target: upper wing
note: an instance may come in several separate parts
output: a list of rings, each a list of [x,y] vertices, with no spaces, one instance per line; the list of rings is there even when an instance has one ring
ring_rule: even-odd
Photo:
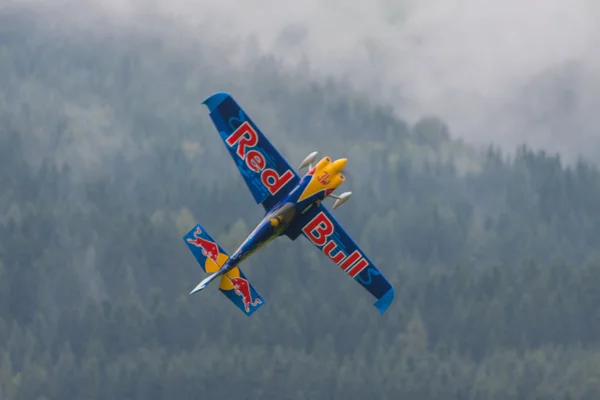
[[[231,96],[226,93],[215,93],[202,102],[208,107],[211,118],[257,203],[262,204],[266,211],[273,206],[299,182],[299,176],[283,157],[273,146],[260,130]]]
[[[290,238],[294,239],[301,233],[312,243],[316,246],[345,272],[359,283],[374,296],[377,300],[374,304],[382,314],[387,310],[394,298],[394,289],[384,276],[363,252],[349,235],[325,207],[320,204],[313,206],[300,216],[287,233]]]

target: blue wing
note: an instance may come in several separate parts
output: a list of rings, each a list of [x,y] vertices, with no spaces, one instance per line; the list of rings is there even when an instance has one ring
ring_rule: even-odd
[[[377,300],[374,304],[382,314],[388,309],[394,299],[394,289],[385,277],[366,255],[362,251],[355,242],[339,223],[322,204],[313,206],[297,217],[296,221],[289,227],[286,233],[292,240],[302,234],[345,272],[374,296]]]
[[[202,102],[208,107],[213,122],[251,192],[256,202],[268,210],[276,204],[299,182],[299,176],[278,151],[274,147],[244,111],[228,93],[215,93]]]

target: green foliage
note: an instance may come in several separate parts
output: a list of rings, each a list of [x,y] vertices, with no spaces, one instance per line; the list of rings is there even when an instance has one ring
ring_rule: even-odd
[[[220,62],[226,60],[201,45],[155,41],[151,35],[120,31],[102,40],[84,35],[63,35],[47,27],[44,17],[0,13],[0,189],[0,373],[0,397],[15,399],[185,399],[189,398],[364,399],[591,399],[600,396],[596,367],[600,359],[600,174],[586,162],[564,167],[559,157],[521,147],[511,159],[493,148],[479,156],[451,137],[444,121],[427,117],[411,127],[388,110],[368,102],[334,83],[312,84],[299,74],[287,73],[271,60],[258,60],[241,71]],[[352,200],[336,211],[337,217],[396,286],[396,302],[382,318],[371,305],[372,298],[304,240],[278,239],[246,263],[245,271],[268,303],[248,320],[214,289],[196,296],[186,295],[202,275],[180,237],[199,221],[230,251],[244,239],[261,216],[200,104],[207,94],[224,89],[232,93],[293,165],[313,150],[350,159]]]

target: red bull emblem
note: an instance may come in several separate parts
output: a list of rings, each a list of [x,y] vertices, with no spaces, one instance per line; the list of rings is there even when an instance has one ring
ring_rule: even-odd
[[[348,256],[339,248],[337,243],[329,238],[335,231],[334,225],[324,213],[320,212],[309,222],[302,228],[303,232],[312,243],[321,249],[324,254],[328,257],[350,276],[354,278],[369,265],[369,264],[358,250],[355,250]]]
[[[216,263],[218,263],[218,259],[219,251],[217,244],[211,241],[202,238],[201,236],[202,232],[199,226],[193,234],[193,238],[187,238],[187,242],[197,247],[201,248],[202,254],[206,257],[212,259]]]
[[[331,181],[329,174],[327,171],[323,171],[323,174],[319,175],[317,178],[318,181],[323,185],[328,185]]]
[[[262,183],[272,195],[276,194],[280,189],[294,177],[293,173],[288,169],[280,176],[274,169],[266,168],[266,161],[262,153],[254,149],[247,151],[245,150],[253,148],[258,144],[259,138],[257,133],[247,120],[235,130],[226,140],[227,145],[231,147],[238,143],[236,153],[239,158],[245,161],[249,169],[260,174],[260,178]]]
[[[245,279],[241,277],[229,277],[229,278],[233,285],[234,291],[238,296],[242,297],[243,304],[247,314],[250,310],[250,305],[255,306],[263,302],[258,298],[253,300],[252,297],[249,282]]]

